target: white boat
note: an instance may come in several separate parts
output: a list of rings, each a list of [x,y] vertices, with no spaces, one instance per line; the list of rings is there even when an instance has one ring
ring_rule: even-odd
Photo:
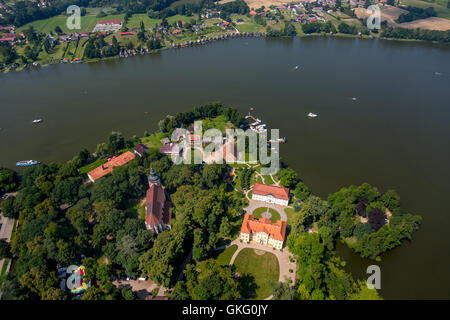
[[[34,124],[40,123],[44,120],[41,119],[36,119],[31,122]]]
[[[311,112],[309,112],[308,115],[308,117],[313,118],[317,117],[318,115]]]
[[[355,101],[358,99],[355,97],[353,97],[352,100]]]

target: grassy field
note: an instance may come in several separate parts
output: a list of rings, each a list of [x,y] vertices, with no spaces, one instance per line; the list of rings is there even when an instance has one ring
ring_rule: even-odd
[[[299,211],[296,211],[292,208],[286,208],[284,209],[287,216],[287,224],[291,224],[292,219],[299,214]]]
[[[215,258],[217,262],[221,265],[226,266],[228,266],[233,255],[236,251],[238,247],[236,246],[238,245],[233,245],[231,246],[224,249],[225,250],[218,251],[217,257]]]
[[[108,15],[104,17],[99,18],[94,15],[87,15],[81,17],[81,30],[71,30],[67,28],[67,16],[61,15],[46,19],[40,20],[35,21],[27,24],[17,29],[16,34],[21,32],[30,26],[34,27],[36,31],[45,33],[54,32],[56,26],[58,26],[66,33],[71,33],[77,31],[87,31],[91,32],[98,21],[103,20],[118,19],[123,20],[125,14],[120,14],[116,15]]]
[[[163,144],[159,141],[162,139],[168,136],[167,135],[166,133],[158,132],[153,134],[148,137],[145,137],[141,139],[141,143],[145,145],[151,149],[155,149],[159,151],[159,149],[162,145]]]
[[[254,21],[253,17],[250,17],[250,18],[245,15],[240,15],[234,14],[230,16],[232,20],[240,19],[244,20],[244,23],[240,24],[236,24],[236,28],[241,32],[265,32],[265,27],[254,22]]]
[[[256,254],[254,249],[244,248],[239,253],[234,262],[234,265],[241,278],[244,276],[249,275],[253,277],[256,285],[255,295],[252,299],[260,300],[268,297],[271,294],[270,281],[278,281],[279,275],[279,266],[277,257],[273,254],[265,251],[262,255]]]
[[[95,161],[80,168],[79,171],[82,174],[87,173],[92,170],[107,162],[107,159],[105,158],[100,158]]]
[[[202,122],[202,129],[203,133],[207,130],[212,128],[220,130],[224,135],[226,131],[226,129],[230,129],[234,127],[232,123],[227,121],[226,120],[225,116],[221,115],[217,116],[219,117],[213,118],[203,119]]]
[[[149,18],[147,14],[134,14],[129,19],[126,25],[129,29],[138,28],[140,28],[140,22],[142,21],[144,22],[144,26],[146,29],[150,28],[154,28],[156,24],[160,24],[161,23],[161,19],[153,19]]]
[[[436,12],[438,17],[449,19],[450,19],[450,9],[447,8],[447,0],[434,0],[434,2],[429,2],[417,0],[403,0],[399,3],[404,6],[412,6],[422,8],[432,7],[434,8]]]

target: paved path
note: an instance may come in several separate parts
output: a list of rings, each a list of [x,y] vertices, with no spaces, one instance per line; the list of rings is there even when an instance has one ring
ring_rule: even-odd
[[[284,210],[287,207],[279,205],[257,200],[249,199],[249,206],[243,209],[249,213],[253,213],[254,210],[261,207],[266,207],[271,208],[277,211],[280,215],[280,219],[283,221],[287,221],[287,216]]]
[[[166,293],[167,289],[163,286],[159,286],[151,280],[127,280],[129,281],[123,280],[116,280],[112,282],[112,283],[121,290],[124,287],[130,287],[131,289],[136,295],[140,300],[146,300],[151,294],[154,289],[159,288],[157,296],[162,298]]]
[[[259,244],[251,243],[241,243],[239,239],[237,239],[232,242],[228,245],[236,244],[238,248],[233,255],[230,261],[230,266],[233,264],[237,256],[241,250],[245,248],[249,248],[266,251],[271,253],[275,255],[278,260],[280,273],[279,274],[279,282],[286,282],[286,279],[290,281],[292,285],[295,283],[296,266],[296,262],[290,262],[289,256],[293,256],[285,246],[282,251],[274,250],[271,247]],[[288,269],[292,269],[293,271],[291,274]]]
[[[14,224],[15,224],[16,220],[14,219],[7,218],[3,216],[1,210],[1,206],[0,209],[0,222],[1,226],[0,231],[0,239],[4,239],[8,242],[10,242],[11,237]],[[5,259],[1,259],[0,262],[0,271],[2,270]],[[9,193],[8,196],[14,196],[18,193]]]

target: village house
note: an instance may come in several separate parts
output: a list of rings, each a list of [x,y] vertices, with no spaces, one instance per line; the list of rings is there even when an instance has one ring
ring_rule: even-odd
[[[93,30],[93,32],[117,32],[121,29],[123,25],[123,21],[121,20],[100,20],[96,25]]]
[[[196,145],[194,146],[198,146],[201,145],[202,141],[201,136],[197,134],[190,134],[189,137],[189,141],[190,143]]]
[[[169,145],[165,145],[160,147],[160,150],[159,148],[160,153],[167,155],[178,155],[182,152],[182,148],[177,144],[171,144]]]
[[[285,239],[286,231],[286,221],[279,220],[275,223],[271,223],[270,219],[265,218],[255,219],[253,214],[245,213],[244,220],[241,229],[240,239],[244,242],[248,243],[251,242],[271,246],[276,249],[281,250]]]
[[[146,212],[145,223],[147,229],[151,230],[155,233],[161,232],[165,230],[171,229],[170,223],[171,217],[171,211],[170,213],[171,203],[166,194],[165,189],[162,185],[159,177],[151,167],[150,174],[148,178],[149,188],[146,193],[145,212]]]
[[[104,164],[103,164],[96,168],[88,172],[88,177],[90,181],[94,182],[100,178],[112,172],[115,166],[116,167],[122,166],[130,162],[135,158],[135,154],[129,151],[127,151],[119,156],[108,159],[108,161]]]
[[[12,44],[16,41],[16,37],[14,33],[8,33],[4,34],[1,38],[0,36],[0,41],[3,42],[8,42]]]
[[[170,144],[170,139],[167,137],[164,138],[159,141],[164,145]]]
[[[144,154],[144,153],[148,152],[149,148],[146,146],[142,144],[137,144],[134,149],[134,153],[140,156],[141,158]]]
[[[282,205],[284,206],[288,206],[289,198],[289,188],[273,186],[259,183],[255,183],[252,193],[252,199],[255,200]]]

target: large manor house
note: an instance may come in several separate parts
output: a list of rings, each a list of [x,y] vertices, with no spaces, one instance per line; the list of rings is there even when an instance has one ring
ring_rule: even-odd
[[[251,242],[271,246],[276,249],[280,250],[282,249],[286,234],[286,221],[277,220],[277,223],[272,223],[271,219],[265,218],[256,219],[252,213],[245,213],[244,220],[241,229],[240,239],[247,243]],[[283,206],[287,206],[289,201],[289,189],[281,187],[256,183],[253,188],[252,195],[252,200],[255,200]]]

